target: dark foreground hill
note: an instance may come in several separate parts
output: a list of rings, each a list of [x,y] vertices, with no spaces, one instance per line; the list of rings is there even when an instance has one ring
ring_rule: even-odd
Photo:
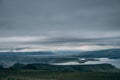
[[[42,64],[29,64],[25,65],[23,64],[17,63],[15,64],[11,67],[8,69],[15,69],[13,70],[20,69],[29,69],[38,70],[42,70],[57,71],[70,71],[77,72],[81,71],[82,72],[86,71],[97,72],[97,71],[100,72],[117,72],[120,70],[118,69],[112,65],[110,64],[103,64],[89,65],[56,65]]]
[[[105,64],[91,65],[62,65],[61,66],[59,65],[40,64],[30,64],[26,65],[18,63],[15,64],[11,67],[8,69],[0,69],[0,80],[119,80],[120,78],[120,74],[119,69],[118,69],[113,66],[109,64]]]

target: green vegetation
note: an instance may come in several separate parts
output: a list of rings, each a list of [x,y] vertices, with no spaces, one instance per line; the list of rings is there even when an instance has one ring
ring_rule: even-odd
[[[105,64],[91,65],[64,65],[60,66],[56,65],[42,64],[29,64],[25,65],[23,64],[17,63],[15,64],[11,67],[7,69],[3,68],[3,70],[1,67],[0,72],[0,80],[119,80],[120,78],[120,73],[119,69],[118,69],[113,66],[109,64]]]
[[[60,72],[55,71],[43,70],[30,70],[24,69],[26,70],[0,70],[0,80],[119,80],[120,78],[119,74],[120,76],[120,73],[118,72],[68,72],[64,71]]]

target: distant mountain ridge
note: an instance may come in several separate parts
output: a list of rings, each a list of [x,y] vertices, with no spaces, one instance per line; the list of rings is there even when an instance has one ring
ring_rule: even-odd
[[[71,51],[76,53],[71,55],[58,55],[57,54],[57,53],[50,51],[46,51],[30,52],[0,52],[0,65],[4,66],[5,67],[9,67],[13,65],[14,63],[18,62],[27,64],[34,63],[59,63],[73,61],[78,61],[79,58],[106,58],[104,57],[108,58],[112,58],[115,59],[120,58],[120,49],[108,49],[106,50],[90,51],[82,52],[76,51]],[[63,54],[64,54],[64,51],[59,51],[61,52],[59,53],[63,52]],[[66,51],[65,52],[65,53],[69,54]]]
[[[44,55],[55,54],[53,52],[47,51],[39,51],[27,52],[14,52],[10,51],[12,52],[0,52],[0,54],[12,54],[10,55],[14,54],[12,55],[16,54],[19,55],[17,54],[24,55]]]
[[[120,58],[120,49],[106,49],[108,50],[103,50],[91,51],[83,52],[79,54],[74,55],[72,56],[77,57],[90,58],[100,58],[104,57],[111,58]]]

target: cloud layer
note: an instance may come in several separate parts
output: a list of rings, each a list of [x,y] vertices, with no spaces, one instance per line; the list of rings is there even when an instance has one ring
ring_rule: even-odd
[[[83,46],[94,46],[111,46],[115,47],[116,46],[120,46],[120,14],[120,1],[118,0],[0,0],[0,47],[1,49],[6,48],[10,48],[24,46],[30,47],[31,46],[38,46],[41,48],[43,45],[43,48],[50,46],[51,48],[64,47],[69,47],[69,46],[73,48]]]

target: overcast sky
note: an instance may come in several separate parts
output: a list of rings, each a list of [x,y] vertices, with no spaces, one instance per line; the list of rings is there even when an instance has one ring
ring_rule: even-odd
[[[17,48],[36,49],[47,50],[52,49],[50,50],[63,49],[72,49],[85,50],[90,49],[113,48],[120,47],[120,0],[0,0],[0,50]]]

